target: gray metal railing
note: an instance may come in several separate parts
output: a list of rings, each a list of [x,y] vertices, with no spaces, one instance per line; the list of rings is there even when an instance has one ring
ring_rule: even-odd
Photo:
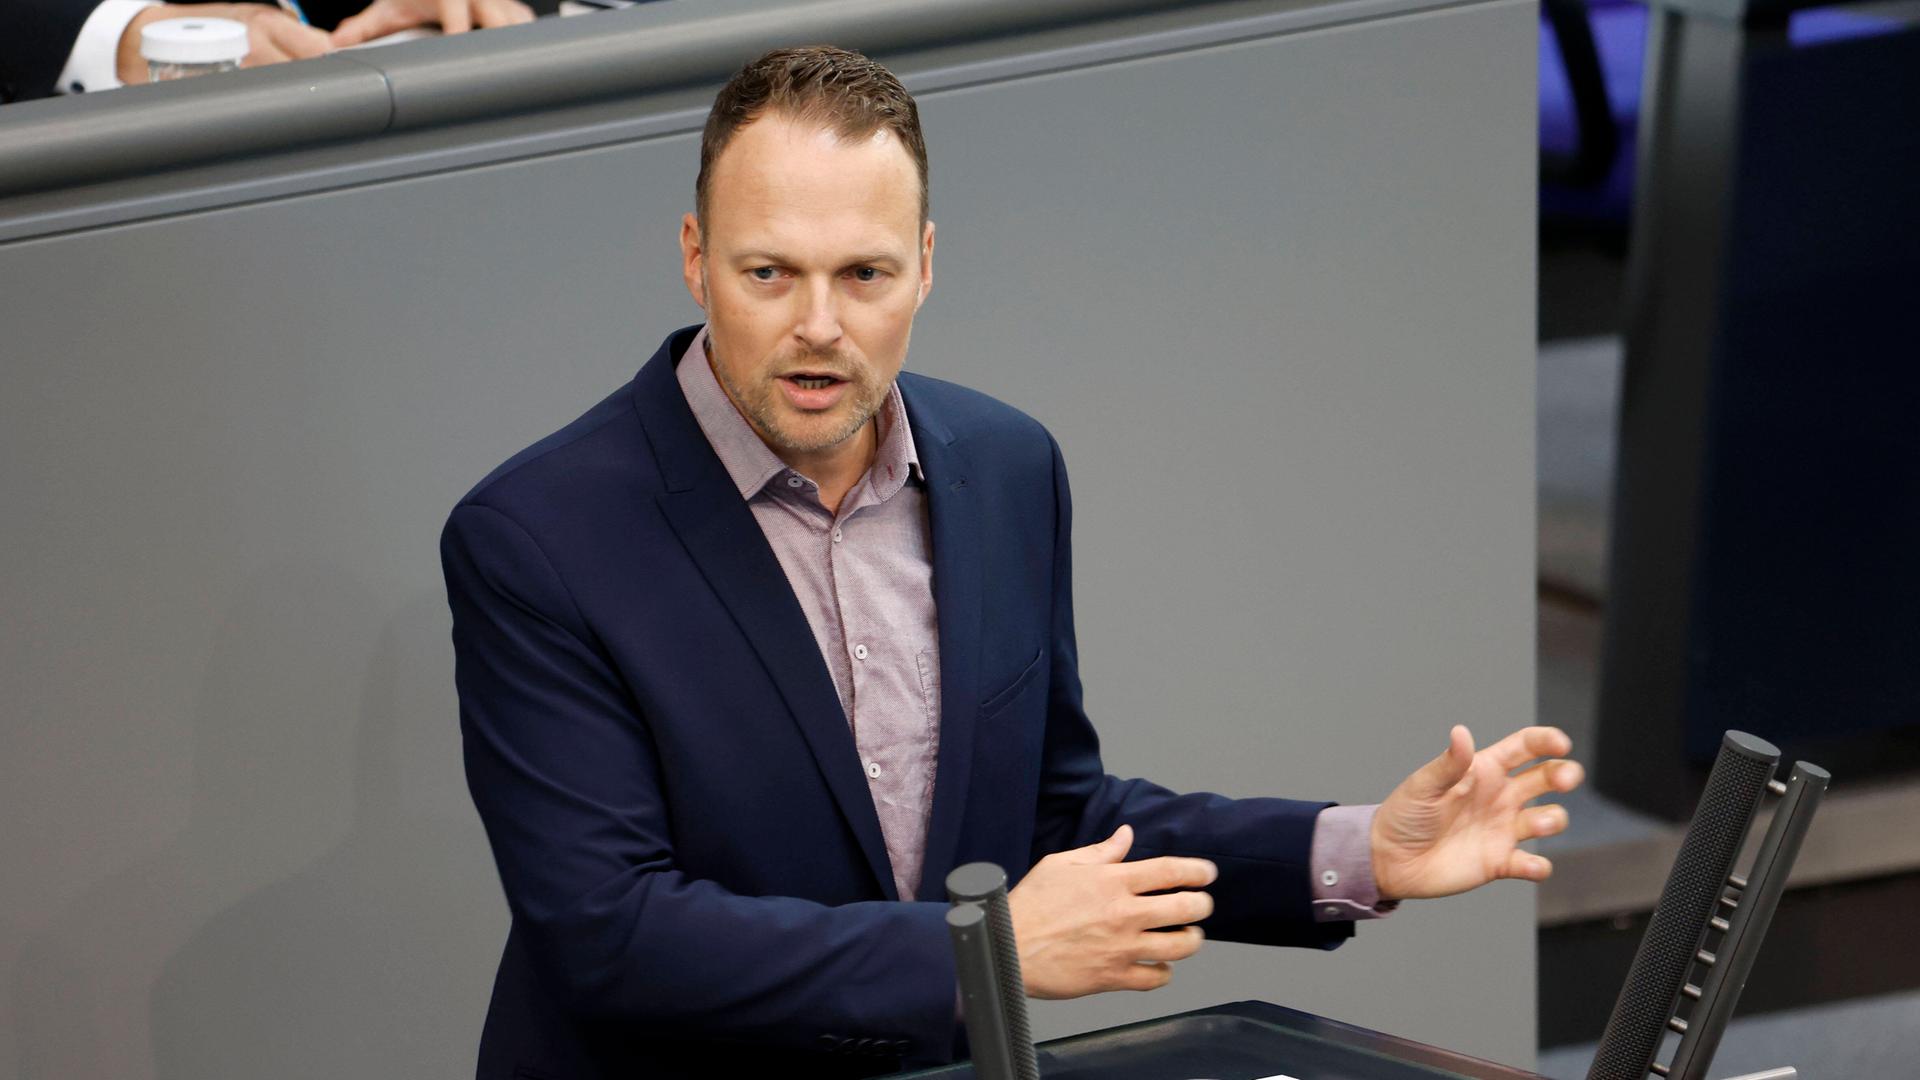
[[[338,53],[323,58],[111,93],[20,103],[0,109],[0,197],[344,140],[436,127],[611,98],[720,82],[752,56],[781,43],[846,40],[874,53],[946,45],[1182,7],[1176,0],[815,0],[788,6],[703,3],[694,19],[678,4],[656,4],[572,19],[549,19],[509,30],[425,40],[394,47]]]

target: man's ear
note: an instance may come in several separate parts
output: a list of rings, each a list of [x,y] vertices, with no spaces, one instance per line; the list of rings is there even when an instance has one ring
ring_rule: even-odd
[[[932,263],[935,241],[935,225],[931,220],[924,224],[921,259],[920,278],[917,288],[916,311],[930,293],[932,285]]]
[[[679,240],[683,261],[683,279],[693,299],[704,311],[707,307],[704,267],[705,254],[699,220],[694,213],[687,213],[683,217]]]

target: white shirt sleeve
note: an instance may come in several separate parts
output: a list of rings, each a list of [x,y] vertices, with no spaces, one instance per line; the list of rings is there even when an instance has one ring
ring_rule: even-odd
[[[54,87],[56,92],[64,94],[113,89],[122,85],[117,72],[117,51],[120,40],[130,22],[144,8],[156,5],[160,0],[102,0],[83,25]]]

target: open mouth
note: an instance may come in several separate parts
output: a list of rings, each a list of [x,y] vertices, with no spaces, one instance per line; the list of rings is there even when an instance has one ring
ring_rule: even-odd
[[[786,402],[793,408],[806,412],[818,412],[832,409],[841,404],[850,392],[850,381],[837,375],[818,371],[801,371],[786,374],[779,377]]]

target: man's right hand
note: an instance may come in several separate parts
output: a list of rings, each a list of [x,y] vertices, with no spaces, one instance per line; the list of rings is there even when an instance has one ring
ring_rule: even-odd
[[[223,18],[241,22],[249,29],[249,52],[242,66],[249,67],[320,56],[333,49],[327,32],[302,24],[279,8],[256,3],[163,4],[147,8],[133,18],[119,40],[116,56],[117,75],[123,83],[134,84],[148,82],[147,65],[140,52],[141,30],[151,22],[176,18]]]
[[[1123,863],[1134,837],[1130,826],[1122,825],[1109,839],[1090,846],[1053,854],[1041,859],[1009,894],[1009,905],[1025,988],[1030,997],[1063,999],[1112,990],[1153,990],[1170,981],[1172,962],[1190,957],[1200,948],[1204,934],[1193,924],[1212,914],[1212,897],[1197,889],[1215,881],[1218,869],[1206,859],[1168,856]]]

